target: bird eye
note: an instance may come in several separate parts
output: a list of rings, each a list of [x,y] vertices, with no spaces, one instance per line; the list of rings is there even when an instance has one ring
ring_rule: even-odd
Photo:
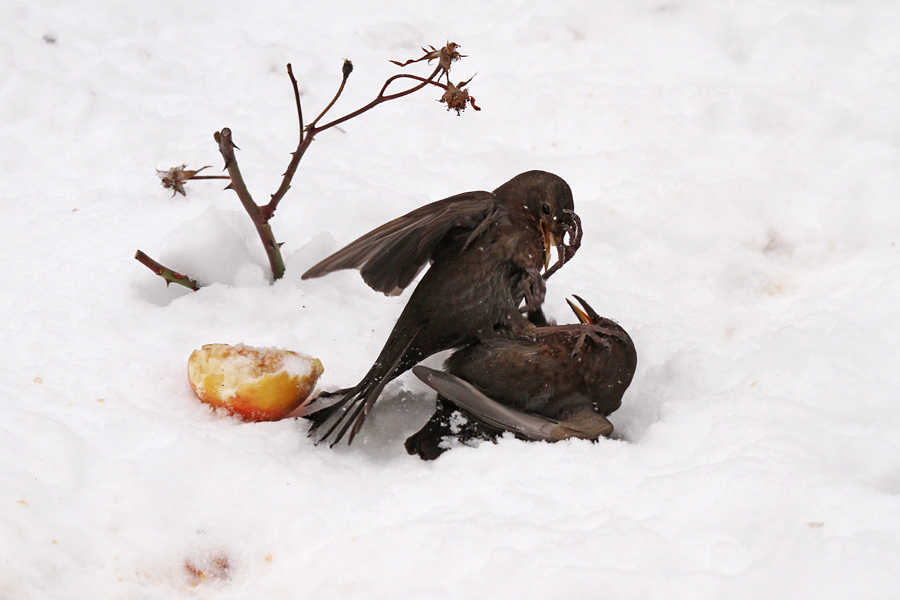
[[[542,212],[546,215],[550,215],[551,213],[551,208],[549,204],[548,203],[544,203],[541,208],[542,208]]]

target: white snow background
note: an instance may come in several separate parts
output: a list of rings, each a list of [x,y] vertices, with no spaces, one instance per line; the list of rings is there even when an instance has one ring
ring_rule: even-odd
[[[885,1],[559,2],[152,2],[5,0],[0,7],[0,166],[3,345],[0,383],[0,599],[336,598],[799,599],[900,598],[900,4]],[[564,299],[575,292],[631,332],[640,366],[614,422],[615,439],[542,444],[513,440],[454,449],[430,464],[406,455],[401,442],[427,419],[435,395],[409,373],[389,386],[357,444],[331,449],[311,443],[303,420],[250,424],[216,414],[193,397],[185,375],[190,351],[212,341],[284,347],[320,357],[325,367],[320,389],[351,386],[366,373],[410,294],[384,298],[350,271],[301,282],[304,269],[363,233],[418,206],[462,191],[494,188],[529,168],[553,171],[570,182],[586,233],[577,257],[550,280],[546,309],[561,322],[573,322]],[[230,126],[250,190],[261,203],[275,190],[297,140],[297,119],[285,63],[293,63],[308,121],[333,97],[344,57],[356,66],[334,116],[366,104],[397,67],[387,62],[421,56],[420,46],[456,41],[467,58],[453,66],[453,81],[468,80],[482,112],[448,113],[432,89],[386,104],[316,138],[272,224],[288,263],[285,278],[270,286],[261,246],[235,195],[219,181],[187,183],[187,198],[162,189],[154,168],[223,166],[211,134]],[[132,258],[137,249],[211,284],[197,293],[169,286]]]

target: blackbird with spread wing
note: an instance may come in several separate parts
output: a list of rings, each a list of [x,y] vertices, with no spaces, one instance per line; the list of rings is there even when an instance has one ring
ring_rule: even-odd
[[[368,233],[306,271],[303,280],[343,269],[359,269],[365,282],[376,291],[394,295],[409,285],[423,267],[431,264],[413,292],[376,361],[364,378],[355,387],[323,394],[312,403],[305,416],[313,423],[309,434],[336,444],[350,430],[350,444],[386,384],[420,361],[437,352],[461,346],[500,333],[512,337],[526,337],[543,318],[540,308],[545,291],[544,278],[572,257],[580,244],[581,230],[568,184],[558,176],[540,170],[520,174],[491,192],[480,191],[464,193],[423,206]],[[557,248],[558,262],[547,271],[553,247]],[[335,403],[319,410],[324,399],[338,397]]]

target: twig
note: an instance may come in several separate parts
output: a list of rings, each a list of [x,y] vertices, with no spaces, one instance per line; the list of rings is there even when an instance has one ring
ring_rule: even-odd
[[[303,126],[302,109],[297,84],[290,64],[286,65],[294,92],[300,126],[300,138],[297,149],[292,153],[292,158],[283,176],[282,183],[266,205],[260,208],[261,217],[265,222],[272,218],[279,203],[290,188],[291,182],[301,159],[317,134],[340,124],[370,110],[379,104],[411,94],[430,84],[446,90],[447,86],[433,80],[443,69],[439,66],[428,78],[407,74],[400,74],[390,77],[385,83],[374,100],[360,109],[332,121],[320,127],[315,126],[334,105],[342,94],[348,78],[353,69],[352,61],[345,60],[342,69],[342,80],[334,97],[321,113],[307,126]],[[412,79],[421,82],[416,86],[395,94],[385,95],[388,86],[394,81],[402,78]]]
[[[438,75],[441,71],[440,66],[426,79],[408,74],[400,74],[390,77],[385,83],[378,95],[373,101],[359,109],[319,127],[311,129],[307,127],[307,136],[310,137],[346,121],[356,117],[370,110],[381,103],[399,98],[413,93],[431,84],[446,90],[446,86],[434,80],[434,77]],[[407,78],[414,79],[421,82],[420,84],[401,92],[389,95],[384,95],[384,93],[391,82],[401,78]]]
[[[288,63],[287,70],[293,89],[299,122],[299,140],[297,149],[292,154],[292,158],[283,175],[282,182],[267,204],[260,209],[262,219],[267,222],[272,218],[279,203],[290,188],[290,184],[302,157],[309,145],[304,138],[305,131],[301,104],[297,80],[294,76],[290,62]],[[341,89],[344,87],[342,81]]]
[[[451,92],[460,98],[453,107],[459,113],[469,101],[475,110],[480,110],[464,90],[454,88],[449,79],[450,64],[463,56],[457,50],[459,46],[451,41],[439,50],[431,46],[421,58],[402,63],[395,61],[391,62],[402,67],[416,62],[438,60],[439,64],[428,78],[405,73],[395,75],[387,79],[373,101],[360,108],[321,126],[317,125],[337,102],[353,69],[351,61],[345,59],[342,69],[342,80],[332,100],[308,126],[304,124],[299,88],[290,63],[286,67],[293,89],[299,124],[299,139],[297,147],[282,177],[281,183],[266,205],[258,205],[251,196],[239,168],[234,151],[237,147],[233,142],[231,130],[227,127],[213,134],[224,160],[228,176],[197,176],[198,171],[204,170],[186,171],[186,165],[171,169],[167,172],[159,172],[165,186],[184,194],[183,183],[191,179],[231,179],[227,188],[234,191],[254,223],[268,257],[274,280],[280,279],[286,270],[280,249],[281,244],[276,241],[269,222],[289,189],[301,159],[317,134],[337,126],[370,110],[379,104],[409,95],[429,85],[433,85],[446,91],[441,101],[450,105],[446,98]],[[194,289],[197,284],[188,278],[162,266],[139,251],[135,257],[168,281]],[[391,84],[400,79],[410,79],[418,83],[412,87],[390,94],[386,93]],[[461,88],[469,82],[462,82],[456,87]],[[441,77],[446,77],[446,84],[440,82]]]
[[[234,190],[246,211],[251,218],[262,242],[265,251],[269,260],[274,280],[280,279],[283,275],[286,268],[280,250],[280,245],[275,239],[271,228],[261,209],[252,198],[247,188],[237,163],[234,151],[236,147],[233,142],[231,130],[227,127],[214,134],[214,138],[225,161],[225,166],[231,178],[231,183],[225,188]]]
[[[173,283],[183,286],[194,291],[198,291],[201,286],[198,282],[185,275],[174,271],[160,264],[138,249],[134,258],[166,281],[166,285]]]
[[[334,97],[330,102],[309,126],[310,129],[315,129],[315,126],[321,119],[334,105],[340,96],[345,86],[347,80],[353,68],[352,64],[349,60],[345,60],[342,70],[342,80]]]

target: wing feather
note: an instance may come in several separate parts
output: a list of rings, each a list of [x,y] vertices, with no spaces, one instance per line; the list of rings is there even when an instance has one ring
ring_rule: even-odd
[[[461,194],[428,204],[389,222],[364,235],[315,265],[302,275],[302,279],[316,278],[341,269],[359,269],[366,283],[375,290],[388,294],[396,293],[409,285],[421,269],[427,265],[436,246],[453,229],[474,230],[486,219],[494,205],[492,193],[480,191]]]

